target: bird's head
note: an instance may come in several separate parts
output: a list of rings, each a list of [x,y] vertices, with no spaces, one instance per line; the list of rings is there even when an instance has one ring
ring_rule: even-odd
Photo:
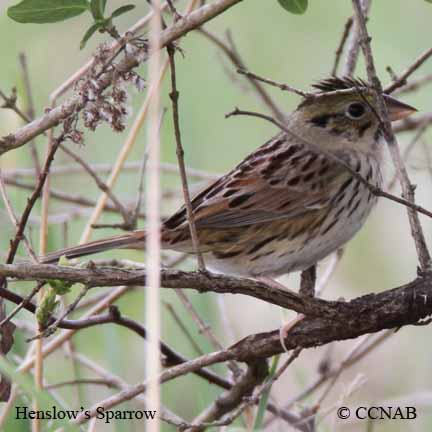
[[[353,148],[362,151],[374,151],[381,136],[381,129],[373,93],[364,81],[345,78],[338,78],[334,77],[320,82],[313,86],[318,90],[317,97],[307,98],[299,105],[295,113],[296,124],[301,123],[305,138],[311,139],[319,145],[332,149],[343,147]],[[388,95],[384,95],[385,100],[391,121],[403,119],[418,110]]]

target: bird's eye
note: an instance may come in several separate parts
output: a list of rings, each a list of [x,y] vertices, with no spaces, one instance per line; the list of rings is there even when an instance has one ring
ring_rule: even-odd
[[[352,103],[347,107],[346,114],[350,119],[357,120],[361,118],[365,114],[366,110],[366,107],[361,103],[355,102],[353,103]]]

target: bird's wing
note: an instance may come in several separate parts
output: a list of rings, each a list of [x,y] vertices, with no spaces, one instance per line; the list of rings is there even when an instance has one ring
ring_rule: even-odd
[[[286,136],[281,134],[269,141],[250,155],[233,170],[200,193],[192,200],[194,218],[197,228],[226,228],[243,226],[280,219],[295,218],[309,213],[318,211],[330,205],[338,192],[343,193],[344,185],[353,178],[343,166],[291,139],[287,140]],[[176,229],[187,223],[185,209],[182,208],[165,222],[165,228]]]

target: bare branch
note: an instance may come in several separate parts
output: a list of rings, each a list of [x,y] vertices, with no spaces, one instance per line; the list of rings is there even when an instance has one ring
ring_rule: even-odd
[[[384,191],[375,185],[370,183],[343,160],[336,155],[311,142],[307,141],[303,138],[297,135],[290,130],[283,124],[271,117],[260,113],[240,110],[238,108],[225,115],[226,118],[237,115],[244,115],[254,117],[261,118],[274,124],[280,128],[281,130],[294,137],[305,145],[311,148],[315,151],[324,155],[334,162],[336,162],[342,166],[354,177],[367,187],[372,194],[383,197],[402,205],[419,213],[432,217],[432,212],[406,199],[398,197]]]
[[[360,4],[360,0],[352,0],[356,19],[360,30],[361,38],[361,44],[365,58],[368,77],[376,96],[377,108],[378,114],[381,120],[385,139],[386,139],[392,159],[397,171],[402,188],[403,196],[407,201],[414,204],[414,188],[411,184],[401,156],[397,141],[393,132],[385,102],[383,96],[383,89],[376,73],[372,51],[370,45],[370,38],[366,26],[365,17]],[[431,259],[420,222],[418,213],[410,206],[408,206],[408,215],[411,229],[411,233],[414,239],[420,265],[423,270],[428,268]],[[387,91],[392,90],[389,87]],[[432,54],[432,50],[428,54]]]
[[[416,91],[420,89],[425,85],[431,82],[432,82],[432,74],[429,74],[422,77],[412,80],[408,83],[399,88],[394,91],[394,94],[398,95]]]
[[[264,380],[268,372],[267,362],[262,359],[249,363],[247,370],[243,373],[232,387],[220,396],[205,410],[193,421],[193,427],[187,430],[191,432],[201,432],[207,427],[202,425],[219,419],[226,414],[236,409],[243,402],[245,398],[251,395],[256,386]],[[230,419],[230,424],[242,412],[236,412],[236,416]],[[225,420],[223,425],[229,424]],[[252,405],[255,401],[250,402]],[[243,407],[242,411],[247,407]]]
[[[414,72],[427,60],[432,56],[432,47],[423,52],[398,78],[398,79],[384,89],[384,93],[390,94],[399,88],[404,86],[407,82],[407,78]]]
[[[260,81],[262,82],[278,88],[283,91],[287,91],[298,95],[307,98],[313,96],[309,93],[302,91],[291,86],[283,83],[279,83],[273,80],[259,76],[253,73],[242,68],[239,68],[237,71],[238,73],[246,76],[251,79]]]
[[[218,47],[222,50],[222,51],[230,60],[237,69],[246,69],[246,66],[235,47],[229,32],[228,33],[228,37],[231,47],[215,35],[207,30],[202,28],[197,30],[206,37]],[[264,88],[260,82],[248,76],[249,81],[259,97],[263,102],[277,118],[283,118],[283,113]]]
[[[61,144],[60,147],[63,151],[84,168],[85,171],[92,177],[99,189],[108,195],[114,205],[122,216],[124,221],[123,225],[124,229],[133,229],[133,223],[132,218],[130,213],[123,205],[120,201],[108,186],[94,171],[88,163],[84,161],[81,157],[70,149],[65,146]]]
[[[356,67],[359,53],[360,49],[360,31],[358,25],[356,21],[354,21],[350,37],[348,43],[346,59],[342,73],[343,76],[353,77]],[[367,16],[371,4],[371,0],[362,0],[362,8],[364,12],[365,16]]]
[[[331,73],[331,75],[337,75],[337,73],[341,57],[351,29],[353,24],[353,18],[349,17],[346,22],[344,28],[339,45],[335,53],[335,59]]]
[[[0,155],[13,149],[20,147],[38,135],[60,123],[62,120],[83,109],[83,105],[79,96],[73,96],[60,105],[50,110],[49,112],[13,133],[0,138]],[[169,44],[222,13],[243,0],[216,0],[209,4],[206,4],[180,19],[170,27],[162,31],[159,37],[160,44],[160,48],[164,48]],[[134,55],[128,55],[116,65],[116,70],[128,71],[138,66],[140,62],[145,61],[148,57],[147,53],[139,49]],[[115,73],[107,73],[103,77],[99,79],[101,90],[109,86],[114,78]]]
[[[415,130],[424,125],[427,124],[429,125],[432,124],[432,113],[426,113],[412,118],[406,119],[397,123],[393,128],[394,133],[398,133]]]
[[[172,44],[167,46],[171,73],[171,87],[170,98],[172,102],[173,120],[176,145],[176,151],[185,205],[191,238],[194,251],[197,257],[199,271],[205,271],[206,269],[204,260],[199,247],[199,240],[195,224],[189,189],[186,173],[184,159],[184,152],[182,144],[180,128],[178,103],[179,93],[177,89],[175,61],[175,49]]]

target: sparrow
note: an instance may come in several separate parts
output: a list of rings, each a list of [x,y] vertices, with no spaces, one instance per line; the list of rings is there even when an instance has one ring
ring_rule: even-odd
[[[348,170],[347,166],[372,185],[381,188],[383,183],[382,173],[384,142],[381,122],[377,114],[373,92],[363,80],[332,77],[316,83],[314,97],[306,97],[291,114],[287,115],[284,125],[286,129],[256,149],[233,169],[196,195],[191,201],[199,242],[199,249],[209,270],[219,273],[268,280],[284,274],[309,268],[348,242],[364,224],[378,199],[365,184]],[[51,253],[41,258],[43,263],[54,263],[62,256],[73,258],[114,249],[145,249],[145,230],[138,230]],[[194,254],[185,206],[162,222],[161,231],[162,248]],[[389,96],[384,95],[390,121],[400,120],[414,113],[416,109]]]

